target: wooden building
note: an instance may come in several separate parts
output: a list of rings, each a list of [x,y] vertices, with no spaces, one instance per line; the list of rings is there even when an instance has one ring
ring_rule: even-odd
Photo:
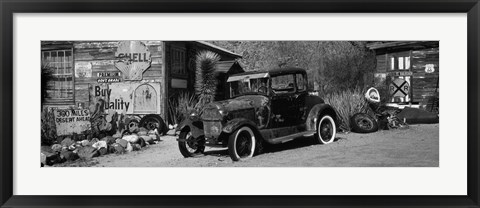
[[[398,105],[413,105],[431,111],[438,111],[439,89],[439,41],[387,41],[385,42],[371,42],[366,46],[375,51],[377,63],[374,77],[375,85],[379,90],[384,101]]]
[[[83,109],[93,105],[101,99],[106,102],[105,109],[113,109],[118,112],[137,115],[156,114],[167,120],[168,111],[167,106],[169,97],[176,96],[180,92],[193,92],[195,75],[195,58],[197,53],[203,50],[208,50],[219,54],[222,62],[232,63],[228,69],[221,67],[221,73],[230,73],[230,67],[242,56],[209,43],[201,41],[41,41],[42,68],[50,68],[53,73],[53,78],[47,84],[46,96],[42,107],[68,108],[73,107]],[[235,66],[234,71],[242,70],[240,66]]]

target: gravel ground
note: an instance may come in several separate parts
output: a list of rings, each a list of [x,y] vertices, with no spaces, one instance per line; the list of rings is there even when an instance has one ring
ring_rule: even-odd
[[[344,167],[439,167],[439,124],[423,124],[421,125],[411,125],[409,129],[381,131],[369,134],[343,133],[337,134],[336,142],[326,145],[315,145],[312,138],[302,138],[285,143],[268,147],[265,152],[246,161],[232,162],[226,149],[207,148],[204,155],[193,158],[184,158],[179,152],[175,136],[165,136],[160,143],[149,146],[139,151],[121,155],[112,154],[92,159],[88,166],[101,167],[238,167]],[[70,164],[69,166],[76,166],[79,164]]]

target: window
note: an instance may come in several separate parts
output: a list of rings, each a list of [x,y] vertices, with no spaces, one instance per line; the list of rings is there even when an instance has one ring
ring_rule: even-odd
[[[293,74],[287,74],[289,75],[284,75],[273,77],[272,78],[272,90],[276,93],[280,93],[293,92],[295,91],[294,86],[294,78]]]
[[[306,90],[306,85],[305,78],[303,74],[296,74],[296,81],[297,87],[297,91],[302,91]]]
[[[245,78],[237,81],[234,81],[230,82],[230,97],[234,97],[242,95],[251,94],[265,94],[266,96],[268,89],[268,79],[266,78],[252,79]]]
[[[409,56],[401,57],[392,57],[394,56],[390,57],[390,70],[409,70],[410,68],[410,58]]]
[[[171,50],[170,56],[171,64],[172,70],[171,68],[172,74],[181,75],[187,75],[186,64],[186,55],[185,49],[176,47],[172,47]]]
[[[73,100],[73,62],[72,49],[66,50],[42,51],[42,70],[49,69],[52,76],[50,80],[48,81],[46,91],[46,99],[53,101],[69,101]]]

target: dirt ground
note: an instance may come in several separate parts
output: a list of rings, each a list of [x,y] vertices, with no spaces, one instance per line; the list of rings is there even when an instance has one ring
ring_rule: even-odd
[[[423,124],[421,125],[411,125],[409,129],[381,131],[369,134],[345,133],[338,133],[335,142],[327,145],[315,145],[312,138],[302,138],[285,143],[268,147],[265,153],[256,156],[246,161],[232,162],[226,149],[207,148],[204,155],[192,158],[184,158],[179,152],[175,136],[165,136],[160,143],[149,146],[139,151],[121,155],[112,154],[94,158],[87,166],[104,167],[238,167],[335,167],[339,166],[344,167],[439,167],[439,124]]]

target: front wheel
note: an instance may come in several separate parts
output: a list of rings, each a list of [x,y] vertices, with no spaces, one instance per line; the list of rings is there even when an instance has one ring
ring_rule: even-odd
[[[320,119],[317,125],[317,131],[315,135],[316,141],[317,143],[324,144],[332,143],[334,141],[336,133],[336,125],[334,119],[329,115],[323,115]]]
[[[234,133],[229,136],[228,147],[228,151],[230,156],[233,161],[237,161],[250,158],[253,157],[255,151],[256,141],[255,136],[251,128],[247,126],[244,126],[235,131]]]
[[[189,157],[193,157],[200,154],[204,154],[203,153],[205,149],[204,140],[205,140],[203,136],[196,138],[193,137],[190,130],[185,130],[180,133],[179,137],[180,141],[178,141],[178,143],[179,149],[181,153],[185,158]]]

